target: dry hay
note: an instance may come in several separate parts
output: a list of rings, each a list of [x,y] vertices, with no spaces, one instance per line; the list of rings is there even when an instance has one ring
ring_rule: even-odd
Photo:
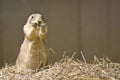
[[[100,59],[98,60],[95,56],[94,59],[94,63],[92,64],[87,64],[85,59],[83,55],[83,61],[85,62],[79,61],[81,60],[75,59],[72,55],[71,59],[70,57],[66,57],[62,58],[58,63],[57,61],[54,65],[50,65],[46,66],[49,68],[45,69],[42,69],[38,72],[33,73],[31,72],[25,73],[27,74],[17,73],[16,71],[16,67],[14,65],[10,66],[7,66],[0,70],[0,80],[120,80],[120,64],[116,63],[112,63],[109,59],[105,58],[107,59]]]

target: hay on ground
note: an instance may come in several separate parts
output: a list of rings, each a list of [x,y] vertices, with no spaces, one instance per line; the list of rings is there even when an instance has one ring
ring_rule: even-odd
[[[25,74],[19,73],[16,72],[16,67],[14,65],[10,66],[7,66],[1,69],[0,72],[0,80],[120,80],[120,64],[111,62],[110,60],[106,58],[107,59],[102,59],[98,60],[95,56],[94,61],[94,63],[93,64],[89,64],[85,62],[83,62],[77,59],[74,59],[74,57],[70,57],[72,58],[65,56],[67,57],[65,57],[58,62],[57,61],[54,65],[50,65],[46,66],[49,68],[45,69],[40,68],[42,69],[38,72],[34,72],[36,73],[29,72]]]

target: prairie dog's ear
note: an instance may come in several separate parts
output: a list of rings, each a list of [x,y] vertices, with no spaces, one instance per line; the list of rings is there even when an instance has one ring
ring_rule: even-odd
[[[32,17],[33,19],[34,17],[34,15],[33,14],[29,16],[27,21],[30,21]]]

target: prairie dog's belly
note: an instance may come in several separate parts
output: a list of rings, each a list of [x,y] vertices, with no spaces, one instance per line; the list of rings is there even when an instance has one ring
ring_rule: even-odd
[[[22,45],[21,48],[20,52],[20,56],[18,57],[21,57],[17,59],[19,60],[18,63],[19,61],[18,66],[19,64],[22,64],[22,66],[20,65],[21,67],[21,68],[25,69],[23,68],[29,68],[35,70],[33,69],[38,69],[40,67],[45,65],[47,60],[47,51],[45,46],[43,42],[39,40],[37,40],[30,42],[29,41],[25,39],[25,40]]]

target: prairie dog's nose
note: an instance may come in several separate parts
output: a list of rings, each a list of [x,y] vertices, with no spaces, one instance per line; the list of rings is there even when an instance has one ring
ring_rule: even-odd
[[[42,23],[42,21],[38,21],[38,25],[39,27]]]
[[[41,24],[42,22],[43,21],[38,21],[38,24]]]

